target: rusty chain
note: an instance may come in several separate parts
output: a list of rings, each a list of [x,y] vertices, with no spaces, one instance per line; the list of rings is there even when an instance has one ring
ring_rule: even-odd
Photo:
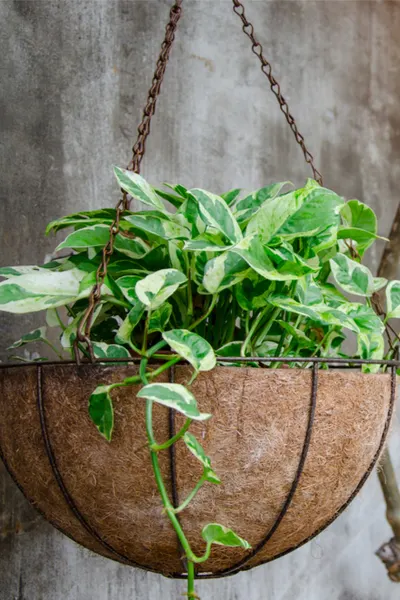
[[[232,0],[233,4],[233,11],[239,16],[242,21],[243,25],[242,29],[252,42],[252,51],[259,59],[261,63],[261,69],[269,80],[271,89],[278,101],[281,110],[284,114],[287,121],[294,135],[297,142],[300,146],[303,152],[305,160],[310,165],[315,180],[321,185],[323,184],[322,175],[317,169],[314,164],[314,159],[312,155],[306,147],[303,135],[299,131],[296,122],[290,111],[287,103],[281,92],[280,85],[272,74],[272,66],[263,54],[263,47],[256,38],[254,32],[254,27],[246,18],[244,5],[238,0]]]
[[[132,149],[133,155],[130,163],[127,168],[136,173],[140,173],[140,165],[145,152],[146,140],[150,132],[151,119],[155,112],[157,99],[159,95],[171,49],[173,43],[178,22],[181,16],[182,0],[176,0],[170,11],[169,20],[166,28],[165,37],[163,42],[145,107],[142,120],[138,128],[138,137]],[[94,313],[100,301],[102,286],[107,276],[108,265],[113,254],[115,238],[119,232],[120,219],[124,212],[130,208],[130,200],[126,192],[122,191],[123,195],[116,207],[116,217],[110,227],[110,238],[102,252],[102,259],[96,273],[96,282],[89,297],[88,307],[79,323],[74,346],[75,359],[79,364],[79,344],[83,342],[86,346],[89,353],[89,357],[92,363],[95,359],[90,334]]]

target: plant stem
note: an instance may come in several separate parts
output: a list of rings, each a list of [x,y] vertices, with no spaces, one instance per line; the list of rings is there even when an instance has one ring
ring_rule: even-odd
[[[150,448],[155,452],[159,452],[159,451],[167,449],[184,436],[184,435],[189,428],[192,422],[192,419],[188,418],[185,423],[184,425],[178,433],[164,443],[160,444],[155,444]]]
[[[195,496],[202,486],[206,480],[204,476],[205,475],[203,475],[194,488],[183,502],[174,510],[175,514],[177,514],[184,510]]]
[[[58,349],[48,340],[46,339],[41,340],[48,345],[62,361],[64,358],[61,353],[59,353]]]
[[[258,314],[253,323],[246,338],[243,343],[241,348],[240,355],[244,357],[246,352],[247,347],[257,327],[264,316],[268,310],[268,306],[265,309]]]
[[[213,309],[217,301],[218,297],[218,295],[213,295],[210,305],[204,314],[192,324],[189,328],[190,330],[194,330],[197,326],[209,316]]]
[[[258,335],[257,338],[257,342],[261,343],[264,338],[265,338],[281,310],[279,307],[276,307],[272,313],[266,324]]]
[[[187,571],[188,569],[187,577],[188,575],[187,584],[187,595],[189,599],[194,599],[198,598],[195,592],[194,585],[195,579],[195,575],[194,564],[193,562],[189,560],[187,564]]]
[[[130,310],[133,306],[127,302],[118,299],[113,296],[112,296],[107,295],[102,297],[103,302],[108,302],[115,305],[120,306],[126,309]]]

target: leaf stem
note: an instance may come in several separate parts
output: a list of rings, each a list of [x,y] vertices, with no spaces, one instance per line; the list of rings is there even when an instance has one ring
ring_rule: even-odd
[[[184,436],[184,435],[189,428],[192,422],[192,419],[188,418],[185,423],[184,425],[178,433],[171,438],[165,442],[161,444],[153,444],[150,449],[156,452],[167,449],[175,443]]]
[[[177,514],[184,510],[189,504],[198,492],[203,485],[206,480],[205,476],[203,475],[198,482],[192,491],[187,497],[180,505],[180,506],[175,509],[174,510],[175,514]]]
[[[189,330],[193,330],[203,321],[209,316],[213,309],[217,301],[218,297],[218,295],[213,295],[210,305],[204,314],[192,324],[189,328]]]

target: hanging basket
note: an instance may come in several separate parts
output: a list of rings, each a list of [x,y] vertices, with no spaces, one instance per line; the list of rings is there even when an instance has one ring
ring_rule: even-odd
[[[268,562],[296,548],[316,535],[336,518],[360,489],[379,457],[388,429],[395,399],[397,362],[387,363],[391,372],[384,374],[367,374],[347,369],[319,370],[325,359],[315,359],[311,369],[272,369],[219,366],[211,372],[200,375],[192,387],[201,410],[214,414],[211,420],[193,427],[223,482],[222,486],[205,486],[179,517],[194,551],[200,553],[204,550],[199,534],[204,524],[211,521],[226,523],[251,543],[251,551],[216,546],[208,562],[199,566],[197,576],[203,578],[227,575]],[[136,398],[136,388],[119,388],[115,394],[116,428],[111,445],[99,436],[88,415],[87,399],[97,385],[113,383],[137,372],[136,364],[111,365],[59,363],[42,365],[2,366],[0,370],[0,451],[7,468],[26,496],[52,524],[77,542],[98,553],[121,562],[174,577],[184,577],[185,566],[175,533],[161,508],[146,443],[144,401]],[[189,493],[199,476],[198,461],[187,456],[183,445],[177,444],[175,449],[160,454],[163,477],[176,504]],[[179,415],[158,405],[153,419],[157,439],[166,439],[182,424]],[[185,383],[191,375],[190,367],[180,366],[159,379]]]

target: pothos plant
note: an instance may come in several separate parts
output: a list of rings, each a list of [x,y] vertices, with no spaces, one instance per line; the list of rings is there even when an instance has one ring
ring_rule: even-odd
[[[362,262],[363,255],[378,237],[376,217],[372,209],[357,200],[346,200],[310,179],[303,188],[294,190],[289,182],[274,183],[243,197],[239,188],[217,196],[202,189],[187,189],[181,185],[168,185],[168,191],[153,188],[139,175],[116,167],[115,174],[120,188],[148,208],[141,212],[124,211],[92,323],[91,342],[96,359],[140,357],[139,373],[114,384],[98,386],[89,399],[89,415],[103,437],[111,442],[114,423],[112,392],[117,387],[142,384],[136,401],[146,401],[146,428],[152,467],[165,513],[176,531],[187,558],[188,596],[195,599],[194,583],[195,565],[208,559],[213,543],[250,549],[248,542],[226,526],[211,522],[203,528],[204,556],[195,556],[177,517],[204,485],[221,483],[199,441],[188,431],[193,420],[204,421],[212,415],[201,413],[190,387],[198,372],[212,370],[222,356],[236,358],[230,365],[240,365],[240,357],[255,357],[250,366],[258,367],[257,358],[294,357],[289,366],[307,368],[311,363],[295,361],[297,357],[330,357],[378,359],[394,357],[399,340],[391,328],[390,320],[400,317],[400,282],[376,278]],[[72,354],[78,326],[86,311],[89,298],[116,213],[113,208],[76,213],[49,223],[47,233],[73,229],[57,247],[56,258],[41,266],[7,267],[0,269],[0,309],[15,314],[47,310],[47,327],[60,327],[60,348],[54,348],[61,358]],[[196,486],[180,506],[174,507],[165,486],[159,464],[159,453],[180,441],[200,462],[202,473]],[[183,428],[166,442],[156,440],[152,423],[154,402],[176,410],[187,418]],[[182,360],[193,366],[193,375],[186,385],[157,382],[157,376]],[[32,341],[49,343],[44,326],[22,337],[11,348],[16,349]],[[344,344],[349,334],[357,340],[357,349],[349,355]],[[379,306],[376,293],[386,286],[386,308]],[[363,365],[364,371],[377,372],[379,364]],[[384,330],[388,332],[388,345],[385,350]],[[271,368],[279,368],[279,361],[272,363]]]

